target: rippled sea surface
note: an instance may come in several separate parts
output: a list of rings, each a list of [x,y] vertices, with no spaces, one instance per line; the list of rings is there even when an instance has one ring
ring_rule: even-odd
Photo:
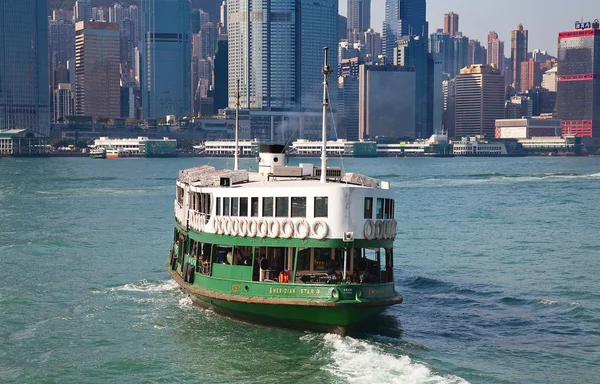
[[[218,167],[232,166],[231,161],[192,158],[172,159],[121,159],[91,160],[86,158],[0,159],[0,382],[31,383],[138,383],[143,382],[272,383],[597,383],[600,369],[600,158],[555,158],[331,159],[330,164],[390,181],[396,195],[396,216],[399,220],[395,254],[396,289],[404,295],[405,304],[388,309],[381,318],[352,337],[300,332],[240,323],[194,307],[170,279],[164,267],[173,228],[174,183],[179,169],[209,163]],[[242,160],[242,167],[256,167],[252,160]],[[290,159],[290,164],[317,160]]]

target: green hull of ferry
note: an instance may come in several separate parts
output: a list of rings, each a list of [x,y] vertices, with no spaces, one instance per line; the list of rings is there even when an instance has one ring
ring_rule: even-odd
[[[253,279],[253,266],[223,264],[211,259],[203,263],[189,251],[192,242],[207,242],[230,246],[255,244],[253,248],[282,246],[283,239],[257,238],[249,239],[183,230],[176,222],[175,239],[182,239],[180,252],[167,260],[167,268],[171,276],[190,297],[195,305],[209,309],[226,316],[248,322],[296,329],[347,334],[356,326],[375,317],[389,306],[402,303],[402,296],[395,292],[392,273],[386,272],[388,282],[363,284],[355,283],[305,283],[298,281],[286,283],[280,283],[276,281],[256,281],[256,275]],[[285,239],[285,247],[310,246],[324,248],[353,248],[359,246],[369,246],[368,241],[364,240],[353,243],[345,243],[341,239],[315,240]],[[383,245],[391,248],[393,242],[387,241]],[[377,247],[382,245],[379,240]]]

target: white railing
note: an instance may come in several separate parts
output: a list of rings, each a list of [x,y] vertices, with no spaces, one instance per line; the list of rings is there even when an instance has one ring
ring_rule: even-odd
[[[177,221],[180,225],[184,226],[186,225],[185,221],[185,217],[183,208],[176,199],[174,202],[174,208],[175,216]]]
[[[188,215],[188,219],[189,227],[194,230],[202,233],[205,229],[206,221],[206,216],[205,214],[198,211],[193,210],[189,210]]]

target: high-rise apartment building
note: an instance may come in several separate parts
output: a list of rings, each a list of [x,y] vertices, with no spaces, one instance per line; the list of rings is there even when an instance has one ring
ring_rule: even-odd
[[[493,64],[502,71],[505,66],[504,46],[504,42],[500,40],[497,33],[491,30],[488,35],[487,60],[487,64]]]
[[[451,75],[450,77],[455,77],[452,75],[453,71],[454,43],[449,34],[444,33],[442,29],[438,29],[436,33],[432,33],[429,38],[429,50],[434,60],[442,61],[442,72]]]
[[[48,33],[47,2],[43,0],[3,0],[0,4],[1,15],[0,20],[0,130],[11,129],[29,129],[49,136],[50,100],[48,72]]]
[[[337,26],[338,0],[275,0],[268,2],[258,2],[247,0],[229,0],[228,5],[228,26],[229,80],[228,105],[233,108],[236,102],[236,81],[240,80],[241,107],[262,110],[283,110],[311,108],[319,108],[321,104],[318,94],[322,81],[323,47],[329,47],[329,61],[332,65],[333,72],[330,78],[337,79]],[[330,87],[331,94],[335,95],[336,87]],[[257,15],[248,19],[248,14]],[[271,15],[268,19],[260,15]]]
[[[364,38],[365,52],[367,56],[369,61],[376,61],[377,57],[381,55],[382,51],[382,46],[381,35],[373,30],[374,29],[369,28],[364,33]]]
[[[459,33],[459,15],[454,13],[455,12],[450,12],[444,15],[444,33],[449,34],[452,38],[458,31]]]
[[[396,57],[393,64],[405,67],[413,67],[415,72],[415,80],[416,82],[415,95],[416,104],[415,109],[415,137],[419,138],[423,138],[427,137],[428,115],[427,81],[428,77],[428,46],[427,39],[421,36],[405,36],[399,38],[398,47],[395,51]]]
[[[88,21],[92,20],[93,16],[92,11],[92,4],[91,0],[76,0],[74,7],[74,21]]]
[[[192,111],[191,96],[191,9],[189,0],[142,0],[142,28],[143,32],[140,50],[142,55],[143,79],[141,83],[143,118],[160,118],[170,114],[180,117]]]
[[[511,66],[513,78],[511,83],[516,90],[520,90],[521,70],[521,63],[527,61],[528,47],[528,31],[524,29],[522,24],[519,24],[516,29],[511,32]]]
[[[403,36],[428,36],[428,24],[426,20],[426,0],[386,0],[385,7],[385,19],[383,25],[383,34],[382,38],[383,46],[383,52],[386,56],[386,63],[393,63],[394,59],[394,50],[397,46],[399,38]]]
[[[463,68],[455,80],[456,84],[455,89],[456,93],[455,102],[455,136],[471,136],[480,135],[490,138],[495,138],[495,120],[504,118],[505,96],[504,79],[500,71],[493,66],[478,64]]]
[[[520,89],[517,91],[525,92],[541,85],[543,72],[542,71],[542,67],[540,63],[535,62],[533,58],[529,60],[521,63],[521,70]]]
[[[349,32],[354,31],[361,33],[367,30],[370,26],[371,4],[371,0],[347,0],[347,28]]]
[[[593,23],[589,29],[568,31],[559,33],[558,57],[557,112],[563,123],[563,135],[575,135],[583,137],[600,137],[600,29],[598,23]]]
[[[62,64],[66,67],[66,62],[75,57],[75,26],[72,21],[56,20],[49,20],[48,39],[51,74],[52,75],[57,67]],[[55,84],[52,78],[50,83]]]
[[[341,130],[345,133],[344,137],[348,140],[355,141],[359,140],[359,130],[358,126],[359,116],[359,67],[365,63],[357,58],[348,59],[342,60],[339,67],[338,90],[339,101],[338,104],[338,115],[340,119]]]
[[[75,114],[80,115],[86,115],[95,117],[112,118],[120,117],[120,36],[118,24],[114,23],[87,21],[76,22],[76,35],[75,66],[76,78],[75,101]]]
[[[481,45],[481,43],[477,40],[470,40],[469,42],[468,65],[477,64],[487,64],[487,49]]]

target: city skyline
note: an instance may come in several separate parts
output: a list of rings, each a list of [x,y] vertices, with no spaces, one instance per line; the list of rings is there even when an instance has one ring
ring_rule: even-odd
[[[595,0],[581,0],[566,7],[561,7],[561,12],[556,12],[557,7],[562,5],[558,0],[538,1],[507,0],[501,4],[483,3],[474,8],[471,3],[462,0],[427,0],[427,20],[429,24],[429,32],[433,33],[438,29],[443,28],[444,14],[452,11],[460,16],[460,31],[470,38],[485,42],[490,31],[496,31],[503,42],[510,42],[511,32],[520,23],[530,31],[529,40],[529,50],[539,49],[546,50],[555,57],[557,53],[557,33],[573,29],[574,23],[583,17],[584,21],[592,21],[596,18],[600,19],[600,3]],[[382,26],[385,16],[385,0],[371,0],[371,28],[378,32],[382,33]],[[339,0],[339,14],[346,16],[347,0]]]

